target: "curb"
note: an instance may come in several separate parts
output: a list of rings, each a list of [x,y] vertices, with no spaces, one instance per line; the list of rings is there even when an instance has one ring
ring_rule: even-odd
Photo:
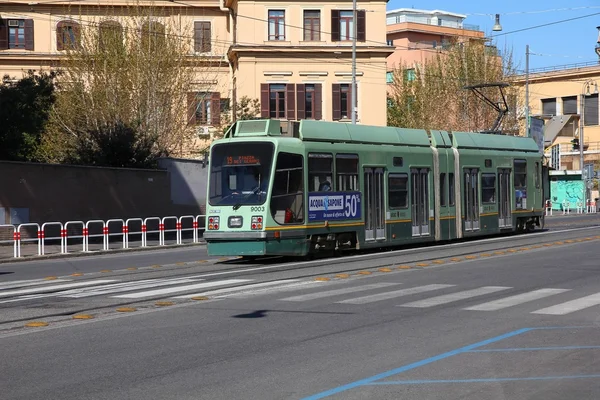
[[[205,246],[207,242],[201,242],[197,243],[189,243],[160,246],[140,247],[121,249],[100,250],[88,252],[81,252],[65,254],[50,254],[41,256],[37,255],[29,256],[18,258],[13,257],[0,259],[0,264],[1,264],[36,261],[38,260],[59,259],[67,258],[88,257],[99,255],[115,254],[131,252],[139,252],[156,251],[165,249],[184,248],[198,246]]]

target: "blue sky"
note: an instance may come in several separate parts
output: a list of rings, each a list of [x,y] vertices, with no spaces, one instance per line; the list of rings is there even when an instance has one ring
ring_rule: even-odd
[[[503,34],[494,38],[495,43],[502,52],[506,48],[513,51],[513,56],[520,70],[525,70],[525,55],[526,45],[529,44],[531,53],[530,58],[530,69],[597,61],[598,57],[594,50],[598,37],[598,31],[595,27],[600,26],[600,0],[573,0],[569,1],[559,0],[511,0],[493,1],[471,0],[454,1],[442,0],[389,0],[387,9],[392,10],[400,8],[414,8],[428,10],[438,9],[468,15],[463,23],[477,25],[488,35]],[[520,32],[508,33],[513,31],[582,16],[597,13],[597,15]],[[503,28],[502,32],[492,32],[495,13],[500,14],[500,21]]]

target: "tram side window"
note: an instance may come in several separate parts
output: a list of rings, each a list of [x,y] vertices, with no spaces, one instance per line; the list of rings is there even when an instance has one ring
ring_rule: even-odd
[[[336,154],[336,163],[337,189],[339,191],[359,191],[359,183],[358,178],[359,174],[358,165],[358,155],[354,154]]]
[[[388,200],[390,209],[408,208],[408,174],[389,174],[388,181]]]
[[[514,159],[514,178],[515,200],[515,204],[517,209],[524,209],[528,206],[526,205],[527,191],[527,165],[526,160],[520,160]]]
[[[446,173],[440,173],[440,205],[442,206],[446,206],[446,190],[445,192],[446,186]]]
[[[332,191],[334,190],[333,183],[333,157],[331,154],[315,153],[309,153],[308,168],[309,192],[321,192]]]
[[[448,184],[449,192],[449,203],[448,201],[449,206],[455,206],[455,186],[454,173],[450,173],[448,174],[449,186]]]
[[[304,221],[303,171],[303,159],[302,155],[281,152],[278,156],[274,178],[270,207],[271,213],[274,220],[280,224],[300,223]]]
[[[482,173],[482,203],[487,204],[496,203],[496,174]]]

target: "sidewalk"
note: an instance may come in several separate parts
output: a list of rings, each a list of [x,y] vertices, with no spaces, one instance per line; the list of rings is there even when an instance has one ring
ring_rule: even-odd
[[[143,251],[148,251],[180,247],[205,245],[204,239],[200,238],[198,243],[193,243],[192,238],[187,238],[183,237],[182,244],[176,244],[176,239],[165,239],[165,245],[160,247],[158,239],[153,240],[147,239],[147,247],[142,247],[142,240],[130,240],[128,249],[124,249],[122,239],[116,238],[111,238],[109,245],[109,250],[103,250],[103,242],[89,242],[89,252],[83,252],[83,245],[81,241],[78,243],[69,243],[67,249],[68,253],[61,255],[61,249],[60,242],[56,240],[46,240],[44,247],[44,256],[38,256],[38,247],[37,240],[29,241],[21,244],[21,258],[14,258],[14,245],[5,243],[0,244],[0,263],[4,263],[18,261],[66,257],[78,257],[100,253],[105,254],[122,252]]]

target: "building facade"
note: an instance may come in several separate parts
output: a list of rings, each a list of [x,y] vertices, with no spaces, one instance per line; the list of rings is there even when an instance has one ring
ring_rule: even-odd
[[[584,148],[584,164],[594,163],[600,160],[600,128],[599,113],[600,107],[598,89],[600,82],[600,63],[584,63],[530,71],[529,78],[529,104],[530,116],[544,119],[544,137],[547,159],[552,159],[552,147],[558,147],[553,151],[560,153],[560,163],[555,165],[555,169],[570,170],[581,170],[580,159],[580,150],[574,146],[573,140]],[[519,75],[514,83],[519,85],[521,94],[525,99],[525,75]],[[524,124],[521,132],[526,133]],[[581,133],[583,129],[583,140],[581,140]],[[524,110],[519,113],[524,117]]]
[[[190,41],[190,57],[200,57],[203,63],[188,96],[187,120],[196,127],[199,139],[210,138],[215,130],[221,128],[224,112],[234,117],[239,100],[244,97],[260,100],[260,117],[287,120],[310,119],[333,121],[349,121],[351,117],[351,68],[353,20],[352,3],[348,1],[309,2],[297,3],[278,1],[266,2],[243,0],[191,0],[184,2],[149,2],[137,1],[135,5],[159,8],[161,16],[155,20],[160,25],[164,19],[175,20],[181,27],[181,40]],[[121,27],[132,3],[125,0],[34,3],[22,0],[0,1],[0,74],[20,79],[27,70],[47,70],[59,68],[67,46],[77,41],[82,27]],[[393,51],[386,43],[385,16],[386,1],[358,1],[357,22],[357,123],[386,126],[386,59]],[[186,118],[186,110],[182,110],[182,118]]]
[[[479,30],[479,26],[464,23],[465,15],[438,10],[423,10],[403,8],[387,12],[386,23],[388,44],[394,47],[394,53],[387,58],[387,82],[391,83],[393,70],[405,66],[409,72],[431,59],[446,48],[452,42],[458,40],[462,41],[471,40],[484,40],[485,33]]]

